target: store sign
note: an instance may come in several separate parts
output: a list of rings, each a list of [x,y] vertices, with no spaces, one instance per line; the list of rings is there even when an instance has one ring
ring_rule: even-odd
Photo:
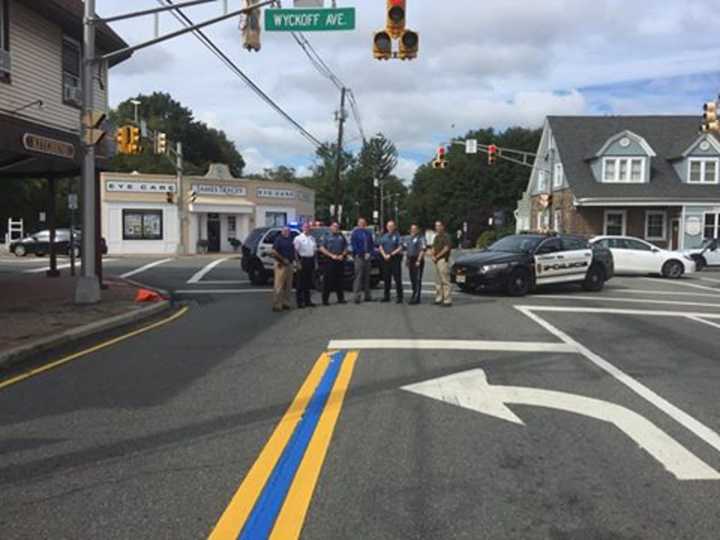
[[[243,197],[247,196],[247,190],[245,187],[224,185],[200,184],[196,184],[191,187],[198,195],[217,196],[239,197]]]
[[[700,235],[702,231],[702,223],[699,217],[693,217],[686,218],[686,224],[685,229],[687,234],[694,237]]]
[[[26,150],[54,156],[72,160],[75,158],[75,147],[73,144],[42,136],[27,133],[22,137],[23,145]]]
[[[258,198],[281,199],[291,200],[296,198],[296,192],[291,190],[278,189],[262,188],[257,188],[256,194]]]
[[[109,180],[106,184],[106,192],[113,192],[138,193],[176,193],[177,189],[175,183],[149,182],[139,182],[117,181]]]

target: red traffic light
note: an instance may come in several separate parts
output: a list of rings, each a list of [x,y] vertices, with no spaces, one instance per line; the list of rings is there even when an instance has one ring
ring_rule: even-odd
[[[446,154],[446,148],[444,147],[439,147],[437,153],[438,158],[442,160],[443,159],[445,158]]]

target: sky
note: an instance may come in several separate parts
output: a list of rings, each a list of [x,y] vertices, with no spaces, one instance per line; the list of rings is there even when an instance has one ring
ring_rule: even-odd
[[[338,6],[357,8],[357,29],[352,32],[306,33],[313,47],[357,98],[366,136],[381,132],[394,141],[401,155],[395,174],[410,182],[417,166],[432,159],[437,146],[474,128],[541,127],[546,115],[615,114],[701,114],[702,103],[715,98],[720,90],[720,43],[710,22],[716,18],[716,1],[706,0],[506,0],[502,2],[407,0],[407,25],[421,35],[418,60],[381,62],[372,59],[372,34],[385,26],[384,0],[337,0]],[[196,118],[226,132],[247,161],[246,173],[262,172],[263,168],[288,165],[307,175],[315,159],[315,148],[223,65],[191,34],[136,52],[132,59],[111,69],[110,90],[111,106],[139,93],[166,92],[194,111]],[[290,34],[263,31],[261,53],[244,51],[237,18],[206,28],[206,33],[251,79],[321,142],[337,139],[335,113],[339,107],[339,91],[315,69]],[[152,16],[112,24],[128,43],[137,44],[154,36]],[[157,0],[95,0],[100,17],[158,6]],[[184,13],[197,22],[221,15],[223,1],[187,8]],[[347,126],[347,146],[356,152],[362,142],[356,122],[351,118]],[[162,14],[160,23],[163,34],[180,27],[171,14]],[[231,11],[243,7],[243,0],[227,0]]]

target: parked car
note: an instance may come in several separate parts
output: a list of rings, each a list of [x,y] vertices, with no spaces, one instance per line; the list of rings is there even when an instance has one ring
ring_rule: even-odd
[[[575,283],[581,284],[586,291],[601,291],[606,281],[614,276],[613,256],[609,250],[599,246],[592,247],[584,238],[572,236],[541,234],[509,235],[499,240],[486,249],[458,256],[451,269],[451,280],[466,292],[481,290],[503,290],[511,296],[523,296],[538,287],[546,284]]]
[[[273,270],[275,261],[271,254],[275,240],[283,229],[279,227],[262,227],[253,230],[244,243],[242,250],[242,268],[248,275],[249,279],[253,285],[266,285],[273,276]],[[351,289],[354,278],[354,263],[350,246],[350,256],[346,259],[344,269],[344,287]],[[379,256],[376,253],[373,257],[371,275],[371,286],[375,288],[381,279]],[[316,289],[321,290],[323,286],[323,269],[327,259],[319,253],[318,258],[318,269],[315,276],[314,283]],[[326,234],[330,232],[330,227],[315,227],[310,232],[319,245]],[[294,239],[299,233],[297,229],[291,228],[291,234]]]
[[[624,236],[599,236],[590,240],[593,245],[608,248],[612,252],[615,263],[615,270],[617,274],[637,274],[641,275],[658,274],[671,279],[678,279],[684,275],[696,272],[696,265],[691,256],[680,252],[664,250],[642,239]]]
[[[19,257],[23,257],[29,254],[34,254],[40,258],[50,253],[50,232],[47,230],[43,230],[17,241],[10,243],[9,247],[9,251]],[[74,230],[71,247],[71,238],[70,229],[56,229],[55,240],[55,250],[58,255],[70,255],[72,249],[74,249],[75,255],[79,257],[81,255],[82,233],[80,230]],[[105,239],[101,237],[101,253],[106,255],[108,251]]]
[[[689,256],[696,262],[696,271],[700,271],[709,266],[720,266],[720,250],[718,250],[718,239],[707,239],[700,248],[690,250],[686,250],[682,253]]]

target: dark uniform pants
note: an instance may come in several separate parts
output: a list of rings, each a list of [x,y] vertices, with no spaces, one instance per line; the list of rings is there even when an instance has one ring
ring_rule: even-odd
[[[315,269],[315,257],[304,257],[300,259],[300,270],[297,283],[297,302],[298,306],[305,306],[311,304],[311,293],[313,286],[313,281]]]
[[[412,300],[418,302],[421,300],[422,288],[422,282],[424,270],[424,258],[420,258],[416,256],[414,257],[409,257],[408,260],[409,272],[413,293]],[[420,265],[417,265],[418,260],[420,260]]]
[[[344,291],[343,287],[344,269],[344,261],[327,261],[324,268],[324,277],[323,302],[327,303],[332,292],[336,293],[339,302],[344,302]]]
[[[402,270],[402,255],[396,255],[387,260],[383,260],[384,288],[384,299],[390,299],[391,283],[393,279],[395,281],[397,298],[400,301],[403,297]]]

